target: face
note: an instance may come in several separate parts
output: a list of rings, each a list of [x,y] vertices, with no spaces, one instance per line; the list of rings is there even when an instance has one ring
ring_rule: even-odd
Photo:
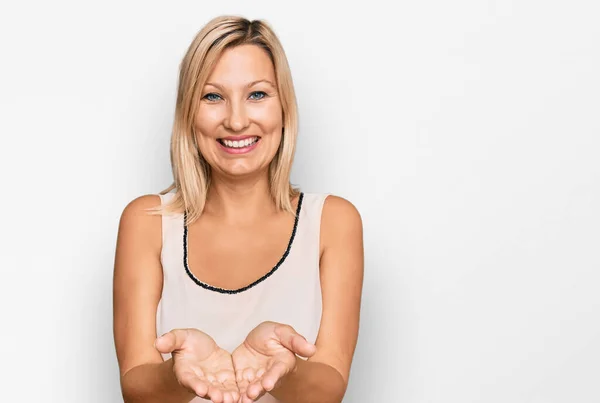
[[[241,45],[224,51],[210,75],[202,91],[200,105],[194,122],[197,143],[204,158],[212,168],[214,174],[230,176],[241,176],[268,172],[268,167],[275,155],[282,139],[283,116],[281,102],[277,92],[274,67],[267,53],[256,45]]]

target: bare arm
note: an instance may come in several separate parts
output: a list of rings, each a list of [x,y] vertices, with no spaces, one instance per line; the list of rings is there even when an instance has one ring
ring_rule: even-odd
[[[296,371],[283,378],[280,384],[273,389],[270,393],[284,403],[341,403],[346,389],[346,383],[340,373],[333,367],[327,363],[310,360],[307,361],[297,358],[297,364]]]
[[[351,365],[358,337],[359,319],[363,279],[364,262],[362,222],[358,212],[351,203],[339,197],[329,196],[324,204],[321,228],[322,253],[320,263],[323,300],[323,313],[318,336],[316,342],[317,352],[306,361],[297,358],[296,371],[286,376],[270,393],[284,403],[337,403],[341,402],[347,387]]]
[[[173,372],[171,359],[164,361],[154,346],[156,338],[156,312],[162,289],[162,269],[160,261],[160,252],[162,245],[161,215],[151,216],[143,210],[161,203],[157,195],[145,195],[134,200],[125,207],[120,220],[116,249],[113,284],[113,319],[114,337],[121,378],[121,388],[125,403],[143,402],[180,403],[191,401],[196,395],[180,385]]]
[[[121,377],[121,381],[124,403],[135,403],[139,402],[148,403],[189,403],[196,395],[181,386],[175,377],[173,370],[173,359],[168,360],[160,363],[147,363],[136,366],[128,371]]]

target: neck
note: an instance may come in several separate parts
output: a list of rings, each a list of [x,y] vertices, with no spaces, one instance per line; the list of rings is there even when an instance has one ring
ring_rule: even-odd
[[[271,196],[269,185],[268,173],[250,178],[235,178],[225,177],[218,174],[213,174],[211,178],[211,183],[208,192],[205,207],[203,213],[213,216],[217,216],[225,221],[230,223],[253,222],[276,212],[276,206]]]

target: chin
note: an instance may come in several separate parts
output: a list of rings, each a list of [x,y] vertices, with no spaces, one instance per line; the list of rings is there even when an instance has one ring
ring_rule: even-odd
[[[242,177],[253,176],[268,172],[268,166],[263,168],[264,167],[254,167],[248,166],[244,164],[243,166],[236,166],[222,167],[218,170],[227,176],[236,177]]]

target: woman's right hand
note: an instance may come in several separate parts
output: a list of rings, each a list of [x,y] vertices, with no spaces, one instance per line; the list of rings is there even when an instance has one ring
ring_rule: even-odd
[[[198,329],[174,329],[158,338],[155,343],[156,350],[164,354],[172,353],[174,374],[181,385],[202,398],[209,399],[215,403],[237,403],[240,396],[236,381],[231,355],[225,350],[219,347],[211,337]]]

